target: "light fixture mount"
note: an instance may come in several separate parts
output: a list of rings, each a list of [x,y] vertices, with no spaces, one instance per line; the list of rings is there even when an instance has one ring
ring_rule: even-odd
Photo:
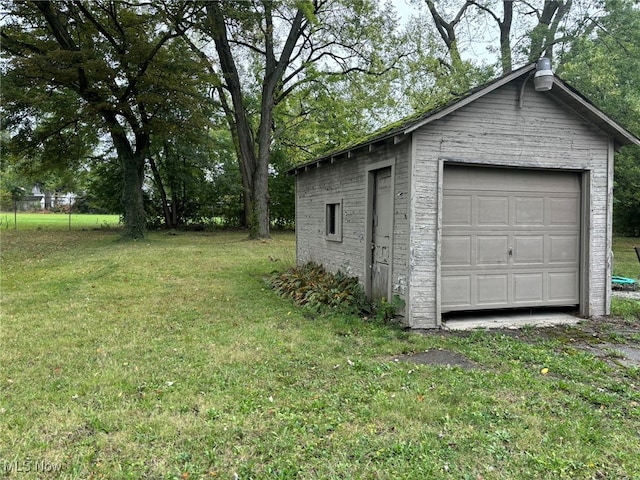
[[[554,74],[551,68],[551,60],[548,58],[540,58],[536,64],[536,71],[534,77],[534,87],[536,91],[550,91],[553,85]]]

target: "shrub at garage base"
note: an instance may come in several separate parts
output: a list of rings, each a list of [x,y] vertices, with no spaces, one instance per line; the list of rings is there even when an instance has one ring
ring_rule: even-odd
[[[273,274],[269,280],[271,287],[282,297],[291,299],[298,306],[309,309],[315,312],[330,311],[363,316],[367,318],[371,317],[383,321],[391,320],[394,316],[396,307],[400,306],[401,300],[397,299],[390,303],[385,300],[369,302],[363,289],[356,277],[350,277],[342,272],[333,273],[327,272],[324,266],[310,262],[302,266],[291,268],[283,272]]]

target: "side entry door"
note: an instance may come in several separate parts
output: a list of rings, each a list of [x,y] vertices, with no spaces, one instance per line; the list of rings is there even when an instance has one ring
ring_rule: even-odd
[[[384,298],[388,300],[391,268],[390,263],[392,224],[393,203],[392,192],[392,182],[391,167],[375,171],[373,180],[372,219],[371,231],[372,235],[371,254],[372,263],[371,268],[371,296],[373,300]]]

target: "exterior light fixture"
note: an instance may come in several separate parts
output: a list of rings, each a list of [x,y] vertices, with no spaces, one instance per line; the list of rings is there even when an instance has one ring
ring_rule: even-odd
[[[554,74],[551,68],[551,62],[549,58],[540,58],[536,64],[536,71],[534,77],[534,87],[536,91],[547,91],[551,90],[553,83]]]

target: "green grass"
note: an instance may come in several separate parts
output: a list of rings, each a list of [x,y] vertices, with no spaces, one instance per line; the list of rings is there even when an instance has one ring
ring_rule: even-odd
[[[640,238],[636,237],[614,237],[613,247],[614,251],[614,264],[613,275],[621,276],[640,280],[640,263],[634,250],[634,246],[640,246]]]
[[[74,213],[70,215],[63,213],[16,213],[18,214],[3,212],[0,215],[0,230],[4,231],[11,230],[68,230],[109,229],[118,228],[120,221],[119,215],[81,214]]]
[[[169,235],[155,232],[141,242],[117,242],[118,233],[101,230],[33,232],[2,230],[2,300],[0,342],[0,473],[8,478],[129,479],[160,478],[416,478],[496,479],[513,478],[640,478],[640,370],[612,365],[557,340],[526,341],[498,333],[477,332],[469,335],[419,334],[342,315],[307,316],[264,286],[263,276],[294,263],[294,235],[277,233],[271,241],[253,242],[236,233]],[[394,362],[391,356],[445,347],[464,354],[479,366],[474,370]]]
[[[613,297],[611,307],[611,314],[623,318],[628,322],[638,324],[640,321],[640,301],[633,299]]]
[[[629,278],[635,279],[639,285],[635,288],[640,289],[640,264],[633,246],[640,246],[640,238],[634,237],[614,237],[614,270],[612,274]],[[640,302],[632,299],[618,298],[613,297],[612,301],[611,310],[613,314],[622,317],[628,321],[632,322],[636,322],[640,321]]]

